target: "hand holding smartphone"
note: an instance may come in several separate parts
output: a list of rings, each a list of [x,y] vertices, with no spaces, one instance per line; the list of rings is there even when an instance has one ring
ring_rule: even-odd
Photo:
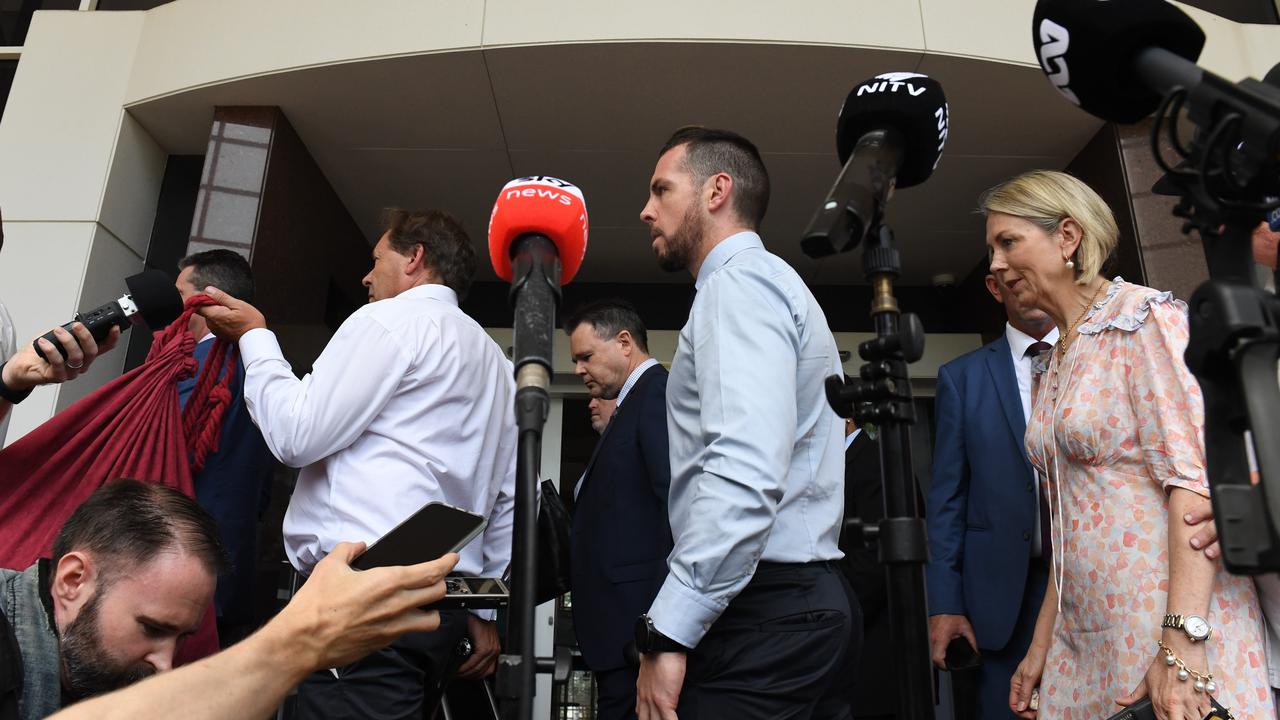
[[[410,565],[436,559],[450,552],[458,552],[480,534],[486,525],[485,518],[466,510],[438,502],[430,502],[372,544],[350,565],[359,571],[377,567]],[[501,579],[451,576],[446,579],[446,596],[429,608],[434,609],[476,609],[506,607],[510,593]]]

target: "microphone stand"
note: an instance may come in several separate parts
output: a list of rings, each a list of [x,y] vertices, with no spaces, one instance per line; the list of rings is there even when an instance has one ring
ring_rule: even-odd
[[[860,377],[847,384],[837,375],[826,380],[828,402],[841,417],[854,417],[860,426],[872,422],[880,429],[880,448],[885,516],[877,528],[866,528],[868,537],[879,538],[879,560],[886,565],[892,646],[900,649],[893,658],[899,696],[899,717],[909,720],[932,720],[934,716],[933,680],[930,660],[924,570],[928,555],[924,521],[920,516],[911,459],[910,427],[916,420],[907,364],[919,360],[924,350],[924,332],[917,315],[900,313],[892,283],[900,273],[900,260],[892,232],[882,217],[883,203],[876,203],[863,252],[863,270],[874,291],[871,311],[877,338],[859,344],[859,355],[867,362],[860,368]]]
[[[496,686],[504,720],[531,720],[537,667],[534,651],[535,603],[536,598],[538,489],[542,436],[550,405],[551,360],[556,311],[560,298],[561,267],[554,243],[544,235],[530,234],[518,238],[512,247],[513,279],[510,295],[515,306],[513,350],[516,381],[515,411],[518,439],[512,562],[512,583],[506,649],[498,658]]]
[[[896,168],[901,166],[905,141],[897,129],[873,130],[860,137],[839,178],[802,237],[802,250],[812,258],[852,249],[865,239],[862,259],[864,274],[873,287],[872,315],[877,338],[859,344],[859,355],[867,362],[861,367],[860,377],[846,384],[838,374],[825,379],[827,401],[840,417],[854,417],[859,424],[874,423],[881,429],[880,448],[885,514],[878,526],[861,528],[865,539],[879,539],[879,559],[886,567],[892,643],[897,650],[892,660],[899,687],[899,717],[905,720],[933,720],[935,707],[928,632],[924,568],[928,555],[924,521],[920,516],[911,459],[910,426],[916,421],[907,365],[922,358],[925,334],[917,315],[900,313],[892,285],[902,266],[891,228],[884,222],[883,213],[896,182]]]

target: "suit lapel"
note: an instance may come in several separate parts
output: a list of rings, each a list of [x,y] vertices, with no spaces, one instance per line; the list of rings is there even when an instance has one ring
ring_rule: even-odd
[[[1016,440],[1016,444],[1023,456],[1027,461],[1026,449],[1024,440],[1026,427],[1021,404],[1021,400],[1008,341],[1002,335],[999,339],[987,346],[987,366],[997,393],[998,398],[1010,429]]]
[[[592,454],[584,471],[582,485],[577,494],[580,498],[589,483],[594,465],[612,430],[619,422],[622,413],[627,405],[626,401],[616,408],[613,416],[598,440]],[[660,365],[655,365],[646,370],[637,380],[630,390],[627,397],[634,399],[641,390],[646,381],[660,369]]]

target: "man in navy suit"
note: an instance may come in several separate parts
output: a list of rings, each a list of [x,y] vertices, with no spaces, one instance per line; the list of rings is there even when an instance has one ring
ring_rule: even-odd
[[[218,579],[215,603],[220,642],[224,647],[248,634],[260,624],[254,613],[254,578],[257,567],[258,521],[265,504],[276,462],[245,406],[243,387],[244,366],[237,358],[237,370],[230,387],[231,402],[223,416],[218,450],[208,455],[203,468],[193,479],[197,500],[217,521],[221,541],[232,562],[232,570]],[[252,302],[254,288],[250,265],[244,257],[230,250],[216,249],[187,256],[179,262],[180,273],[175,284],[184,300],[211,285],[247,302]],[[191,317],[191,331],[197,342],[193,354],[199,364],[196,375],[178,384],[180,403],[184,406],[203,370],[214,340],[202,316],[196,314]]]
[[[932,484],[928,496],[926,517],[931,559],[926,572],[933,663],[944,670],[946,650],[952,639],[963,638],[983,655],[978,678],[976,718],[1013,718],[1008,702],[1010,678],[1029,647],[1049,573],[1051,553],[1047,530],[1039,524],[1043,502],[1038,482],[1026,454],[1024,437],[1031,406],[1031,359],[1055,343],[1058,331],[1045,312],[1020,306],[1012,294],[989,274],[985,282],[993,297],[1005,306],[1008,322],[1002,337],[939,368],[935,405],[936,427]]]
[[[597,680],[597,719],[635,718],[637,669],[628,662],[623,650],[633,637],[635,618],[648,609],[667,575],[666,559],[673,546],[666,508],[670,481],[665,395],[668,373],[648,352],[646,329],[634,308],[622,300],[591,303],[571,315],[565,322],[576,371],[593,398],[616,399],[617,405],[576,488],[571,540],[571,563],[575,628],[582,655]]]

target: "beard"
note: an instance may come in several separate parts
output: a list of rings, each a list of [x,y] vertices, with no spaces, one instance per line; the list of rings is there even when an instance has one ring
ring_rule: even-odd
[[[119,689],[137,682],[155,674],[155,668],[146,663],[124,666],[112,661],[102,642],[99,617],[100,601],[107,588],[101,588],[89,600],[75,619],[67,626],[60,639],[60,652],[64,690],[69,700],[80,700]]]
[[[667,272],[677,272],[687,269],[696,248],[700,246],[705,235],[708,218],[701,211],[701,207],[695,202],[686,212],[679,225],[666,239],[666,251],[658,254],[658,265]]]

